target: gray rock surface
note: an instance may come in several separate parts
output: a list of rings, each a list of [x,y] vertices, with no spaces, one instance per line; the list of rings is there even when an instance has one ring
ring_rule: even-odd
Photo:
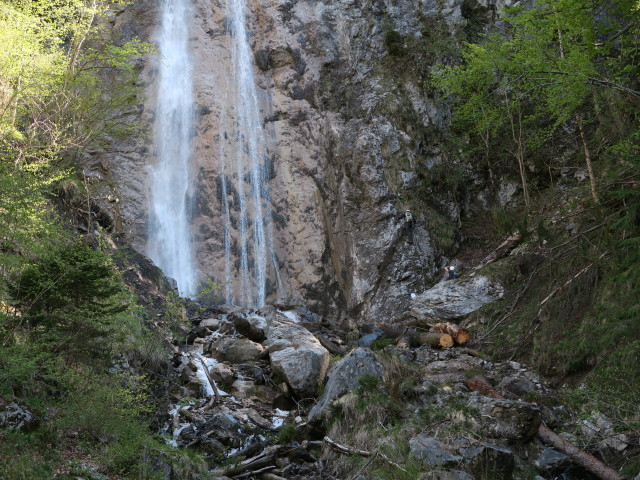
[[[511,480],[513,477],[513,473],[515,465],[515,458],[513,452],[506,448],[486,443],[477,443],[462,447],[458,451],[463,458],[466,469],[474,473],[475,477],[479,480]]]
[[[38,425],[38,419],[33,414],[33,413],[26,408],[21,406],[14,402],[12,402],[4,407],[2,411],[0,411],[0,425],[3,429],[28,431]]]
[[[273,372],[282,377],[297,395],[303,397],[315,396],[319,386],[324,380],[328,369],[330,358],[329,353],[311,333],[304,327],[290,320],[280,312],[274,312],[266,316],[267,328],[265,344],[269,349],[269,356]]]
[[[491,206],[492,195],[479,175],[473,173],[473,193],[460,199],[447,189],[424,183],[431,170],[442,167],[444,161],[437,132],[445,123],[449,107],[439,104],[425,85],[425,72],[405,72],[401,61],[390,54],[384,35],[393,30],[408,42],[421,39],[425,32],[439,27],[444,38],[453,38],[470,21],[485,21],[494,13],[485,2],[456,0],[359,3],[348,0],[295,1],[286,3],[269,1],[248,3],[246,19],[254,58],[254,73],[267,147],[269,181],[265,217],[272,219],[272,234],[277,266],[269,266],[269,302],[285,298],[284,304],[305,306],[334,320],[365,322],[385,320],[388,316],[409,310],[411,293],[423,291],[433,279],[444,254],[433,222],[455,230],[463,213]],[[193,177],[189,194],[193,202],[193,234],[199,277],[225,283],[224,234],[221,152],[228,129],[225,125],[227,102],[237,85],[228,83],[231,46],[224,2],[194,0],[189,28],[196,109],[193,143]],[[85,161],[94,181],[95,198],[119,198],[101,206],[112,213],[115,230],[144,253],[148,233],[149,175],[147,167],[156,162],[150,135],[115,141],[112,147],[92,152]],[[140,0],[121,10],[111,21],[114,31],[153,42],[158,30],[158,1]],[[132,121],[154,119],[159,56],[150,56],[141,63],[140,83],[148,94],[130,114]],[[406,206],[413,209],[417,218],[413,244],[409,244],[398,218]],[[229,287],[237,292],[242,287],[235,277]],[[232,249],[230,266],[238,260],[239,251]],[[435,61],[440,51],[426,52]]]
[[[478,410],[480,415],[474,418],[477,428],[489,437],[505,439],[520,442],[528,442],[537,432],[541,422],[542,414],[539,408],[532,404],[523,401],[493,399],[478,395],[474,395],[469,398],[469,405]]]
[[[532,462],[536,469],[542,472],[549,472],[558,470],[569,465],[572,461],[565,455],[550,447],[541,447]]]
[[[308,420],[312,422],[322,419],[326,411],[334,400],[342,395],[355,389],[359,386],[359,380],[365,376],[370,376],[382,379],[383,369],[376,357],[371,350],[363,348],[357,348],[337,363],[331,371],[323,393],[309,413]]]
[[[409,440],[409,444],[412,455],[419,459],[426,465],[434,467],[452,467],[457,465],[463,460],[461,456],[452,454],[441,442],[436,439],[425,434],[421,434]]]
[[[478,309],[486,304],[502,298],[504,291],[502,286],[493,282],[485,276],[463,277],[457,279],[441,282],[432,288],[416,296],[411,303],[411,313],[418,318],[456,319],[464,316]]]
[[[260,344],[252,341],[247,338],[238,339],[230,337],[222,337],[211,344],[210,351],[211,355],[219,361],[228,361],[232,363],[243,363],[258,360],[264,351],[264,347]]]

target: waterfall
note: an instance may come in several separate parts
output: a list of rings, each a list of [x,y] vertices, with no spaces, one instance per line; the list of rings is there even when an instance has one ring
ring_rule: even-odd
[[[147,254],[168,276],[176,280],[179,292],[182,296],[190,296],[196,293],[196,284],[190,230],[190,208],[188,197],[191,149],[190,144],[193,123],[192,72],[191,60],[188,48],[189,0],[162,0],[161,11],[161,26],[158,37],[160,55],[159,76],[154,128],[156,153],[159,161],[151,170],[151,209]]]
[[[271,212],[267,184],[270,165],[253,71],[253,57],[245,24],[245,0],[227,0],[227,33],[229,37],[231,58],[227,80],[223,124],[224,134],[221,140],[221,185],[225,225],[224,236],[225,266],[225,294],[227,302],[256,307],[262,307],[266,301],[269,264],[274,265],[274,275],[277,280],[277,262],[273,251],[270,218]]]

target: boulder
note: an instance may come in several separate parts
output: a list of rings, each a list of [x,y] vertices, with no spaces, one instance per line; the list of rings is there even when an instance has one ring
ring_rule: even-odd
[[[494,438],[501,438],[512,441],[525,442],[529,441],[537,432],[542,420],[542,413],[538,407],[530,403],[520,401],[503,399],[494,399],[478,395],[472,395],[468,404],[479,411],[479,415],[473,419],[478,429],[488,436]]]
[[[252,315],[234,314],[229,317],[238,332],[253,341],[258,342],[262,342],[266,337],[265,331],[267,327],[266,321],[264,317],[257,315]]]
[[[217,363],[210,368],[209,372],[213,380],[217,382],[223,383],[229,385],[233,382],[235,376],[233,370],[229,366],[225,364]]]
[[[37,418],[25,407],[23,407],[14,402],[13,402],[4,407],[4,408],[0,413],[0,425],[3,429],[28,431],[34,429],[38,424]]]
[[[247,338],[238,339],[230,337],[221,337],[212,343],[210,347],[211,354],[217,361],[228,361],[232,363],[242,363],[256,361],[260,358],[264,351],[264,347],[260,344],[253,341]]]
[[[447,450],[443,444],[436,439],[426,434],[421,434],[412,438],[409,442],[410,449],[413,456],[422,461],[425,465],[433,467],[452,467],[458,465],[462,459],[459,455],[454,455]]]
[[[571,460],[564,454],[550,447],[541,447],[532,462],[533,466],[538,470],[542,472],[550,472],[557,471],[566,467],[571,463]]]
[[[372,351],[364,348],[357,348],[351,352],[344,358],[337,363],[330,373],[324,392],[310,412],[308,418],[310,422],[317,421],[323,418],[332,402],[337,398],[344,394],[353,390],[359,386],[359,380],[366,375],[381,378],[383,374],[383,369]]]
[[[315,396],[320,383],[325,377],[329,362],[328,351],[326,358],[311,349],[297,349],[293,347],[288,347],[270,354],[270,359],[273,372],[277,375],[283,378],[295,394],[301,397],[306,397]]]
[[[272,312],[266,316],[267,327],[266,338],[264,344],[268,346],[271,365],[274,373],[284,379],[295,394],[301,397],[315,396],[319,385],[324,381],[328,369],[330,358],[329,353],[311,333],[304,327],[290,320],[280,312]]]
[[[511,480],[513,477],[513,472],[515,465],[515,459],[513,454],[509,449],[486,443],[475,443],[459,448],[459,452],[467,469],[473,472],[475,476],[478,480]]]
[[[510,393],[517,397],[523,397],[536,390],[536,384],[531,380],[525,377],[517,375],[509,375],[511,376],[504,377],[498,386],[497,390]]]
[[[493,282],[484,276],[477,276],[472,278],[461,278],[454,280],[441,282],[432,288],[416,296],[411,302],[411,314],[419,318],[457,319],[477,310],[486,304],[502,298],[504,291],[502,286]]]

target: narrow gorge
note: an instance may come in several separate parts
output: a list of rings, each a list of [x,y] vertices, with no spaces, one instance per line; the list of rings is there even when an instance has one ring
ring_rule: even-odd
[[[589,0],[112,0],[0,0],[0,146],[0,479],[19,480],[640,480],[640,296],[640,30],[638,1],[600,2]]]

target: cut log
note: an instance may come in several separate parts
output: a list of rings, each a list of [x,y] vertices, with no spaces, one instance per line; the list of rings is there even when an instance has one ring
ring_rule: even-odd
[[[591,472],[602,480],[626,480],[615,471],[588,453],[580,449],[573,444],[553,432],[546,425],[541,424],[537,433],[538,436],[542,442],[553,447],[567,456],[576,464]],[[465,383],[471,390],[477,391],[486,396],[498,399],[505,399],[502,395],[491,386],[487,378],[481,375],[478,375],[466,380]]]
[[[427,344],[433,347],[448,348],[452,347],[454,344],[453,338],[447,333],[428,332],[418,335],[418,343],[421,345]]]
[[[409,328],[408,326],[400,324],[394,324],[376,323],[376,326],[381,330],[385,337],[395,339],[405,334],[410,335],[414,335],[416,332],[415,328]]]
[[[455,343],[459,345],[463,345],[469,342],[470,338],[470,333],[468,330],[450,322],[442,322],[435,324],[432,328],[432,332],[442,333],[446,333],[450,335],[453,339]]]

